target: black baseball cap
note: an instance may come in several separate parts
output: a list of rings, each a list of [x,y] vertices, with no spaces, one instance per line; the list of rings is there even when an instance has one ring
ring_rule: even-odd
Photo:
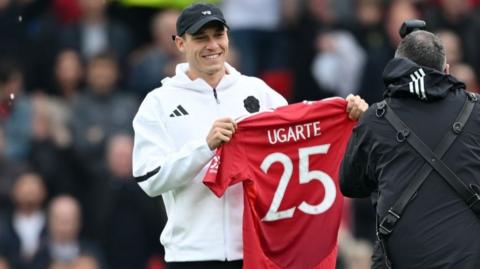
[[[177,35],[181,36],[186,33],[193,34],[197,32],[205,25],[210,22],[219,22],[228,28],[228,26],[226,22],[222,12],[217,6],[210,4],[193,4],[183,10],[177,20],[176,25]],[[173,35],[173,40],[175,37]]]

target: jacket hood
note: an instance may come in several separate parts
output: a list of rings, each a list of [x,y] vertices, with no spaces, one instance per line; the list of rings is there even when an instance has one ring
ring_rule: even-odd
[[[189,67],[189,63],[181,63],[176,66],[176,74],[172,77],[168,77],[162,80],[162,85],[167,86],[187,89],[197,91],[212,91],[212,87],[203,79],[199,78],[192,80],[188,77],[186,73]],[[241,75],[237,70],[227,63],[225,63],[225,67],[228,73],[222,78],[218,85],[215,89],[219,91],[226,89],[237,82]]]
[[[384,97],[415,97],[427,102],[439,99],[445,98],[449,91],[454,91],[458,89],[465,89],[465,84],[459,81],[452,76],[427,67],[417,65],[415,62],[405,58],[393,58],[386,66],[383,73],[383,78],[386,89],[384,93]]]

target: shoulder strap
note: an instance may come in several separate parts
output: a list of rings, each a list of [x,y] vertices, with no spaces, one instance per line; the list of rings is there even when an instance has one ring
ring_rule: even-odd
[[[431,172],[433,167],[449,185],[459,194],[469,207],[480,207],[480,197],[478,193],[465,185],[463,181],[454,174],[451,170],[441,159],[453,143],[462,130],[469,118],[477,99],[475,95],[469,94],[467,99],[461,111],[457,117],[452,127],[452,130],[446,133],[437,147],[434,152],[396,115],[392,108],[384,101],[377,107],[377,115],[384,115],[389,122],[397,131],[397,140],[399,143],[406,141],[427,161],[415,175],[399,198],[379,222],[378,231],[379,235],[386,237],[392,232],[393,228],[403,213],[407,205]],[[382,114],[378,111],[381,106],[384,110]]]

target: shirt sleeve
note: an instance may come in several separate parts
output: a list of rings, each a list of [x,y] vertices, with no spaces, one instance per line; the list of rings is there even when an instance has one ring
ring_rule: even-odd
[[[288,103],[286,99],[280,94],[269,86],[263,81],[259,80],[262,85],[264,90],[265,98],[265,103],[263,108],[261,109],[273,109],[282,106],[288,105]]]
[[[203,179],[204,184],[217,196],[222,197],[228,187],[248,178],[248,167],[246,157],[243,151],[243,147],[239,146],[234,137],[230,142],[225,144],[218,148],[215,155],[210,163],[209,168]]]
[[[146,97],[132,123],[135,134],[133,154],[132,158],[133,166],[133,175],[141,188],[150,196],[156,196],[184,185],[192,180],[199,174],[202,169],[213,157],[214,153],[208,146],[206,141],[202,139],[197,140],[187,143],[179,149],[175,149],[171,147],[173,139],[168,133],[161,119],[161,115],[158,115],[158,105],[151,95]]]
[[[272,88],[271,92],[272,91],[269,95],[268,101],[267,108],[275,108],[288,105],[288,103],[284,97],[274,90]]]
[[[369,162],[368,154],[363,150],[365,141],[365,133],[360,126],[354,127],[354,129],[349,141],[339,172],[340,182],[340,188],[343,195],[347,197],[358,198],[368,197],[375,188],[370,182],[367,172],[367,165]]]

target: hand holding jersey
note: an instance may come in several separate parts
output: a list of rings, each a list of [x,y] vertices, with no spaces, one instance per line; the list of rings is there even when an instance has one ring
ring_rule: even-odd
[[[210,131],[206,139],[208,145],[211,150],[218,148],[222,143],[229,142],[237,127],[236,122],[230,118],[222,118],[215,121],[212,126]]]
[[[349,94],[346,98],[347,104],[346,112],[349,113],[349,118],[353,120],[358,120],[362,115],[368,108],[368,104],[360,96],[356,95]]]

